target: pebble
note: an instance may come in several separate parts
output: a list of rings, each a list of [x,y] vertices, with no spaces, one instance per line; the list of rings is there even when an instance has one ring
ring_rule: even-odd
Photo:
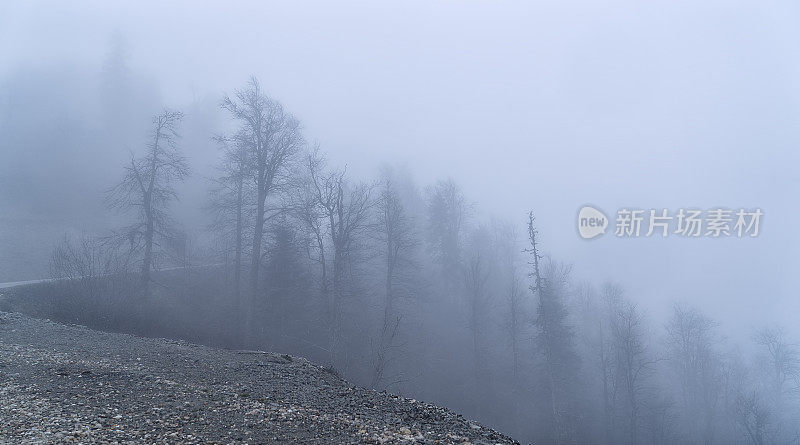
[[[101,443],[259,443],[283,441],[289,443],[477,443],[515,444],[514,440],[443,408],[410,399],[357,387],[301,358],[269,353],[245,354],[174,341],[102,332],[40,320],[18,314],[0,313],[3,321],[0,328],[0,443],[62,443],[66,442]]]

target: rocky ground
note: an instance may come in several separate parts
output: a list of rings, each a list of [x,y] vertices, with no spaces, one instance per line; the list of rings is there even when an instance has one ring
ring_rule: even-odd
[[[108,333],[0,312],[0,443],[257,443],[516,443],[509,438],[434,405],[352,386],[347,381],[301,358],[277,354],[215,349],[184,342]]]

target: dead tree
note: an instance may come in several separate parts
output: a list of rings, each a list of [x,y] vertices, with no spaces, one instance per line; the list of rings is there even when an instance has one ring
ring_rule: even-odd
[[[534,281],[530,288],[538,297],[534,326],[536,330],[535,343],[544,360],[546,383],[548,394],[551,426],[550,431],[551,440],[555,443],[571,443],[576,441],[578,427],[575,398],[578,383],[577,372],[579,360],[573,344],[574,333],[567,321],[568,312],[561,295],[566,284],[570,270],[569,266],[561,265],[551,261],[546,270],[540,267],[541,256],[537,237],[538,233],[534,225],[535,220],[532,211],[529,215],[528,230],[530,246],[526,251],[530,253],[532,270],[530,276]]]
[[[109,198],[110,205],[126,211],[137,210],[137,221],[123,231],[123,235],[129,242],[132,251],[142,251],[141,280],[146,294],[151,280],[151,272],[154,263],[155,249],[162,247],[159,241],[170,237],[169,221],[166,210],[170,201],[178,198],[173,184],[186,178],[189,173],[189,168],[176,143],[179,136],[177,128],[183,116],[179,111],[166,110],[153,118],[153,128],[150,141],[143,156],[137,157],[132,154],[129,164],[125,167],[125,174],[121,182],[110,191]]]

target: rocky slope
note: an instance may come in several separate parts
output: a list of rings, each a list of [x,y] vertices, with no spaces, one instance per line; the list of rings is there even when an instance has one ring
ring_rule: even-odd
[[[94,331],[86,328],[65,325],[0,311],[0,442],[44,443],[275,443],[515,443],[512,439],[431,404],[355,387],[332,373],[301,358],[277,354],[215,349],[183,342]]]

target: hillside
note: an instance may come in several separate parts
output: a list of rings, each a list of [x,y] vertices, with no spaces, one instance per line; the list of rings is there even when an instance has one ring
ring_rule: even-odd
[[[328,371],[301,358],[260,352],[216,349],[183,342],[101,332],[77,326],[69,326],[12,313],[0,313],[0,442],[47,442],[254,443],[290,442],[318,443],[515,443],[512,439],[470,421],[446,409],[410,399],[356,387]]]

